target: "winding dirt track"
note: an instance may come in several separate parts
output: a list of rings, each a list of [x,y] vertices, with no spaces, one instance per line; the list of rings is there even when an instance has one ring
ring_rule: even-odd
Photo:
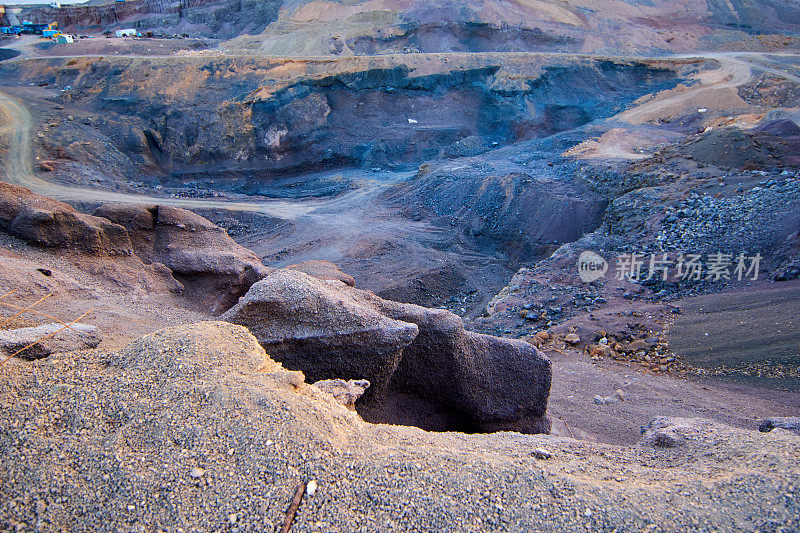
[[[675,89],[665,91],[651,100],[619,114],[614,119],[631,124],[642,124],[658,117],[660,113],[670,108],[677,107],[701,96],[708,96],[722,94],[720,91],[732,90],[735,94],[736,88],[752,79],[754,71],[761,71],[800,84],[800,78],[785,71],[765,64],[770,62],[770,56],[800,58],[797,54],[738,53],[715,53],[675,56],[676,59],[701,58],[714,60],[719,64],[719,68],[697,74],[693,78],[698,84],[683,90]]]

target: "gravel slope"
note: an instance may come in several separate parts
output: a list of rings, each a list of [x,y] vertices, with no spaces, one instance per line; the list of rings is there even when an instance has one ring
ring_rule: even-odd
[[[276,531],[299,482],[315,479],[320,489],[302,502],[292,531],[613,531],[759,530],[788,531],[800,529],[799,488],[800,437],[778,429],[764,435],[697,419],[673,421],[686,443],[675,448],[653,448],[642,444],[620,447],[556,437],[502,433],[486,435],[434,434],[411,428],[366,424],[325,394],[302,382],[302,376],[270,361],[246,329],[223,323],[203,323],[161,330],[113,353],[98,351],[58,355],[33,363],[12,362],[0,367],[0,445],[5,460],[0,467],[0,521],[6,530],[77,531]],[[545,448],[553,457],[544,460],[536,448]]]
[[[682,304],[683,314],[677,317],[670,331],[670,345],[674,351],[681,354],[692,364],[706,368],[711,373],[730,380],[791,391],[800,391],[800,326],[800,281],[793,281],[757,286],[747,290],[705,295],[685,300]]]

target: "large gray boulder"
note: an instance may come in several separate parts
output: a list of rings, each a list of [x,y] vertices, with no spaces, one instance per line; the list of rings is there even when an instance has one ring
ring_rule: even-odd
[[[545,414],[551,383],[551,362],[537,349],[527,342],[481,334],[465,330],[461,318],[445,310],[427,308],[377,299],[381,311],[391,318],[415,323],[421,332],[405,351],[391,384],[396,390],[413,392],[423,398],[469,419],[473,430],[480,431],[514,430],[528,433],[549,433],[550,423]]]
[[[319,280],[299,271],[282,269],[270,272],[264,279],[253,285],[244,297],[231,309],[220,317],[224,320],[247,327],[273,358],[303,371],[310,380],[315,381],[339,377],[347,379],[367,379],[377,390],[386,385],[396,369],[403,350],[417,336],[418,328],[414,324],[391,319],[361,301],[358,293],[347,292],[345,283],[334,280]]]
[[[387,301],[370,292],[353,288],[338,280],[319,280],[298,271],[280,269],[272,272],[253,286],[241,300],[220,318],[247,327],[274,358],[302,371],[314,381],[337,378],[369,380],[373,385],[364,398],[377,403],[382,396],[394,392],[414,395],[467,422],[467,427],[477,431],[514,430],[530,433],[547,433],[551,427],[545,413],[550,388],[551,372],[549,360],[531,344],[466,331],[460,318],[449,311]]]

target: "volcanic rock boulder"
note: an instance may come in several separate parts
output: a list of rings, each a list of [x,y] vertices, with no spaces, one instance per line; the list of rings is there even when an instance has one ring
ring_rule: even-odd
[[[358,291],[349,292],[346,285],[340,281],[319,280],[299,271],[282,269],[270,272],[264,279],[253,285],[245,296],[220,318],[247,327],[275,359],[301,369],[312,381],[341,377],[347,379],[366,379],[378,390],[387,383],[395,371],[403,350],[416,337],[418,330],[416,325],[388,318],[358,299]]]
[[[0,331],[0,354],[7,356],[14,356],[28,360],[40,359],[48,356],[53,353],[73,351],[94,348],[98,346],[102,339],[97,326],[77,323],[67,326],[57,323],[53,323],[39,326]]]
[[[337,280],[318,280],[300,272],[282,269],[273,271],[252,287],[239,303],[221,317],[225,320],[247,326],[265,348],[277,359],[300,369],[314,381],[338,377],[369,380],[373,385],[364,400],[374,403],[391,393],[410,394],[421,398],[447,413],[463,419],[466,429],[491,431],[505,429],[534,433],[549,432],[549,422],[545,414],[551,379],[550,361],[531,344],[466,331],[460,318],[446,311],[384,300],[369,292],[350,287]]]
[[[403,304],[375,298],[380,310],[389,317],[413,323],[419,327],[420,333],[405,352],[391,383],[392,390],[411,392],[465,419],[466,429],[478,431],[514,430],[526,433],[549,433],[550,423],[545,414],[551,381],[550,361],[535,347],[526,342],[480,334],[465,330],[461,317],[442,309],[430,309],[410,304]]]
[[[125,228],[99,217],[81,214],[72,207],[59,201],[33,193],[28,189],[0,181],[0,228],[17,237],[37,246],[79,251],[84,253],[132,256],[132,246]]]
[[[107,204],[96,209],[93,215],[108,219],[128,229],[135,253],[143,260],[161,263],[167,266],[184,285],[187,293],[202,302],[205,307],[218,314],[227,309],[259,279],[269,271],[254,253],[233,241],[225,230],[196,214],[183,209],[165,206],[154,206]]]

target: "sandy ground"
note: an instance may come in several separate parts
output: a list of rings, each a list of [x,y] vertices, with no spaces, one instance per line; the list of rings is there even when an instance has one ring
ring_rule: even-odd
[[[50,531],[277,531],[293,496],[313,481],[316,490],[304,494],[291,531],[304,532],[447,531],[795,531],[800,524],[797,506],[799,436],[778,429],[766,434],[740,430],[702,420],[673,419],[662,425],[684,444],[677,447],[615,446],[551,436],[500,433],[480,435],[424,432],[415,428],[365,424],[333,399],[265,360],[263,350],[246,330],[222,322],[172,329],[141,340],[120,352],[94,351],[53,356],[49,360],[0,366],[0,447],[5,459],[0,465],[0,523],[10,529]]]
[[[198,311],[192,303],[170,291],[171,282],[151,272],[139,260],[120,258],[114,259],[66,253],[53,253],[26,244],[0,231],[0,321],[3,329],[34,326],[55,322],[70,323],[80,317],[79,322],[98,326],[103,339],[103,346],[118,348],[145,334],[158,330],[168,324],[183,324],[199,321],[208,317],[207,313]]]
[[[683,356],[688,363],[700,366],[723,379],[796,391],[800,391],[800,297],[800,279],[788,282],[772,283],[753,287],[747,290],[705,295],[685,300],[680,304],[683,314],[677,316],[669,332],[669,342],[673,351]],[[800,412],[800,397],[793,404],[794,415]],[[747,354],[747,359],[743,360],[742,354]]]
[[[800,405],[800,393],[773,390],[750,386],[740,386],[707,379],[688,379],[645,371],[635,364],[628,364],[611,361],[592,362],[585,353],[569,352],[565,355],[554,352],[547,352],[553,364],[553,378],[548,413],[553,423],[553,432],[563,436],[593,440],[614,444],[633,444],[641,438],[641,429],[657,416],[691,417],[700,416],[745,429],[755,430],[758,426],[757,420],[775,416],[797,416]],[[594,399],[596,395],[612,397],[617,389],[624,392],[623,400],[614,403],[597,404]]]

